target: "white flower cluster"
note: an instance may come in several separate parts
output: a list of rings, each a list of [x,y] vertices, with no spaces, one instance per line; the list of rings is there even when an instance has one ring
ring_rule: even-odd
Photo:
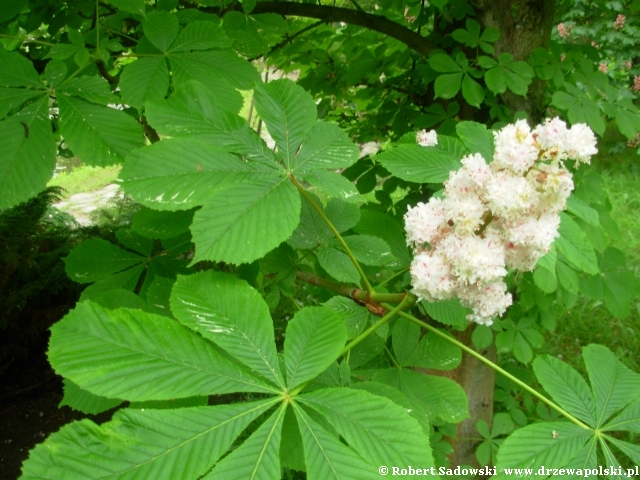
[[[572,176],[563,163],[566,158],[589,164],[591,156],[597,153],[595,136],[589,127],[580,123],[568,129],[564,122],[556,118],[539,125],[532,131],[524,119],[494,133],[496,149],[490,166],[479,153],[462,158],[462,168],[452,173],[446,182],[444,199],[434,198],[409,209],[405,217],[407,240],[415,253],[411,268],[413,293],[421,300],[433,301],[456,298],[474,311],[467,319],[490,326],[494,317],[503,314],[513,300],[504,281],[508,269],[527,271],[533,270],[538,259],[548,252],[558,232],[560,220],[559,212],[565,209],[567,199],[573,189]],[[416,140],[434,145],[429,133],[422,131]]]

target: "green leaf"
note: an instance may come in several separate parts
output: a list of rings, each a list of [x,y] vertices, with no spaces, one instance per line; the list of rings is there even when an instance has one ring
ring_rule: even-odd
[[[170,308],[170,297],[172,289],[175,283],[173,279],[166,278],[159,276],[154,276],[153,281],[146,290],[145,295],[150,312],[173,318],[173,315]]]
[[[108,0],[112,5],[123,11],[142,15],[144,18],[145,14],[145,0]]]
[[[393,260],[389,247],[385,241],[378,237],[367,235],[353,235],[343,237],[356,259],[362,264],[376,266],[382,266],[390,264]],[[338,245],[336,240],[335,247],[339,249]]]
[[[461,166],[460,159],[449,153],[438,150],[431,147],[424,147],[417,145],[403,145],[378,154],[375,158],[388,170],[395,176],[404,180],[419,183],[440,183],[448,179],[451,171],[456,170]]]
[[[552,293],[556,291],[558,286],[558,280],[556,276],[555,267],[552,271],[540,265],[538,265],[534,271],[533,276],[534,282],[536,286],[546,293]]]
[[[637,398],[630,404],[618,415],[608,422],[605,426],[600,429],[603,431],[615,431],[624,430],[636,433],[640,433],[640,397]]]
[[[284,381],[279,368],[275,344],[273,325],[268,308],[261,295],[244,281],[225,273],[209,271],[187,276],[179,276],[171,295],[171,310],[180,323],[199,333],[205,338],[212,341],[260,375],[284,389]]]
[[[150,256],[153,248],[153,241],[146,237],[142,236],[131,230],[122,228],[116,231],[116,237],[119,242],[126,247],[146,257]]]
[[[170,48],[171,53],[193,50],[205,50],[219,48],[225,48],[230,46],[230,40],[226,35],[221,27],[210,21],[196,21],[186,25]]]
[[[609,311],[617,318],[624,319],[629,316],[631,309],[631,298],[637,293],[632,290],[634,285],[638,285],[638,279],[632,272],[626,271],[611,271],[603,273],[603,289],[605,305]]]
[[[624,407],[640,395],[640,375],[630,370],[616,358],[614,354],[604,346],[592,344],[583,348],[583,356],[595,399],[596,411],[596,427],[601,427],[609,417],[618,410]]]
[[[435,94],[435,98],[451,99],[459,92],[463,76],[463,73],[456,73],[452,74],[445,74],[437,77],[434,84]]]
[[[199,137],[198,140],[205,140],[223,150],[238,153],[251,160],[259,161],[267,165],[271,165],[275,168],[276,162],[273,153],[259,136],[249,126],[245,119],[224,110],[239,110],[241,103],[236,106],[226,104],[233,99],[221,101],[219,95],[215,95],[200,82],[190,81],[181,85],[177,91],[167,100],[163,101],[149,102],[146,109],[146,114],[150,123],[162,135],[181,137],[190,136]],[[238,92],[234,92],[241,99]]]
[[[107,241],[102,239],[89,239],[76,246],[64,260],[66,271],[70,278],[79,283],[90,283],[100,280],[134,265],[141,263],[145,258],[139,255],[126,251]]]
[[[205,51],[207,52],[172,53],[168,55],[173,71],[176,83],[181,85],[189,80],[196,80],[205,85],[215,93],[217,84],[223,79],[235,88],[246,90],[253,89],[256,83],[262,81],[256,69],[250,62],[227,51]]]
[[[145,267],[144,264],[141,263],[128,269],[97,281],[85,289],[80,297],[80,301],[89,300],[93,300],[97,302],[106,292],[110,292],[114,290],[125,290],[129,292],[133,292]]]
[[[434,463],[429,443],[418,422],[409,416],[404,408],[383,397],[377,396],[365,391],[340,388],[319,390],[300,396],[299,401],[321,413],[345,440],[350,447],[358,452],[365,460],[373,465],[414,465],[429,469]]]
[[[445,54],[435,54],[430,57],[428,61],[430,66],[437,72],[443,73],[454,72],[458,72],[462,70],[460,66],[449,56]]]
[[[116,288],[102,292],[98,295],[93,296],[91,300],[96,303],[107,309],[112,310],[120,308],[131,308],[150,312],[151,311],[146,303],[142,298],[131,291],[123,288]]]
[[[63,319],[51,328],[51,337],[48,355],[50,362],[57,372],[91,393],[112,398],[122,398],[133,401],[158,400],[243,391],[270,392],[274,390],[219,354],[206,340],[170,318],[131,309],[107,310],[91,301],[80,304]]]
[[[95,479],[108,477],[119,478],[153,478],[159,480],[169,480],[177,478],[201,478],[229,448],[238,435],[254,420],[274,404],[274,400],[263,400],[254,402],[217,406],[204,406],[178,409],[144,410],[130,409],[118,411],[111,421],[102,425],[97,425],[89,420],[84,420],[67,425],[32,451],[23,468],[24,479],[47,478],[76,478]]]
[[[204,479],[239,478],[254,480],[265,480],[278,478],[281,474],[280,463],[280,443],[284,414],[288,406],[284,401],[279,408],[246,440],[236,449],[215,466],[213,470],[202,478]]]
[[[4,118],[10,111],[19,107],[27,101],[44,93],[40,91],[29,90],[21,88],[10,88],[0,87],[0,119]]]
[[[570,413],[591,426],[596,426],[596,415],[594,399],[585,380],[571,367],[557,358],[549,356],[538,356],[533,363],[533,368],[537,378],[544,388],[560,406]]]
[[[409,321],[397,321],[393,329],[392,340],[393,351],[397,361],[402,366],[407,358],[410,357],[420,340],[420,336],[421,330],[419,326]]]
[[[287,178],[271,177],[241,184],[212,196],[207,204],[195,214],[191,229],[196,247],[196,252],[193,263],[203,260],[223,261],[236,264],[251,262],[262,257],[288,238],[299,223],[301,203],[299,193]]]
[[[49,118],[48,97],[43,97],[4,121],[0,122],[0,209],[11,207],[27,200],[45,188],[53,173],[56,162],[56,144],[53,137]]]
[[[90,165],[102,167],[118,163],[122,163],[131,150],[144,145],[144,139],[141,125],[125,113],[116,109],[92,104],[78,98],[59,94],[57,98],[60,111],[60,127],[62,135],[74,154]]]
[[[354,228],[356,232],[362,235],[373,235],[381,238],[389,245],[391,252],[397,261],[396,269],[407,266],[411,263],[412,257],[408,250],[403,227],[395,220],[391,216],[369,210],[360,211],[361,219]]]
[[[322,170],[317,170],[313,172],[304,174],[302,179],[335,199],[340,199],[347,202],[358,203],[362,202],[363,198],[359,193],[355,185],[348,180],[343,176],[334,172]]]
[[[333,198],[327,204],[325,213],[338,232],[342,233],[356,226],[360,220],[361,216],[359,208],[354,205],[338,199]]]
[[[317,252],[318,261],[321,267],[332,277],[341,282],[353,283],[359,286],[360,280],[360,276],[357,270],[347,255],[341,251],[325,245],[321,245]]]
[[[69,95],[78,96],[92,103],[103,105],[107,105],[111,103],[118,103],[120,99],[111,92],[110,84],[102,77],[94,76],[81,76],[83,77],[74,78],[67,82],[56,90],[59,92],[63,92]]]
[[[504,72],[504,68],[500,66],[491,69],[486,72],[484,77],[486,85],[492,92],[496,94],[500,94],[505,92],[507,88]]]
[[[358,159],[359,149],[339,127],[334,124],[318,121],[311,129],[300,146],[300,150],[293,159],[291,169],[300,173],[309,172],[318,169],[334,169],[345,168],[351,165]]]
[[[421,405],[429,414],[432,419],[439,417],[446,422],[457,423],[468,417],[468,400],[460,385],[450,379],[423,374],[407,369],[390,368],[383,370],[378,370],[372,380],[389,385],[401,391],[414,403]]]
[[[484,125],[476,122],[466,121],[461,121],[456,126],[456,132],[467,149],[472,153],[480,153],[487,163],[491,162],[493,158],[494,144],[493,132],[488,130]]]
[[[570,264],[579,270],[592,275],[599,273],[595,253],[584,233],[575,222],[565,213],[560,213],[561,221],[559,229],[560,237],[556,238],[554,243],[559,252],[563,253]]]
[[[289,323],[286,332],[285,345],[285,362],[287,374],[287,387],[289,391],[318,375],[329,367],[336,359],[343,348],[347,338],[347,331],[343,322],[337,314],[327,307],[305,307],[297,313]]]
[[[175,14],[164,11],[156,11],[149,14],[143,24],[144,32],[149,41],[159,50],[164,53],[168,51],[170,46],[177,37],[179,28],[179,23]]]
[[[558,280],[561,286],[568,291],[574,294],[577,294],[579,289],[579,281],[578,277],[576,273],[572,268],[568,266],[562,261],[558,261],[556,265],[556,272]]]
[[[479,350],[485,349],[493,343],[493,333],[490,327],[483,325],[477,325],[474,329],[472,335],[472,342],[475,347]]]
[[[568,211],[577,217],[585,221],[588,225],[599,226],[599,219],[598,212],[594,209],[589,206],[575,195],[571,195],[567,200],[566,205]]]
[[[430,331],[421,338],[419,343],[407,359],[403,361],[403,366],[411,366],[442,370],[450,370],[456,368],[462,361],[461,349],[440,336]]]
[[[317,423],[301,408],[294,402],[293,407],[295,412],[303,442],[307,475],[308,480],[352,479],[357,480],[370,480],[379,479],[377,467],[367,463],[357,454],[345,445],[337,438],[328,432]]]
[[[275,141],[279,152],[283,157],[287,169],[293,169],[296,165],[303,164],[308,160],[314,164],[334,161],[329,154],[329,159],[324,161],[320,158],[314,162],[313,155],[322,146],[319,142],[325,130],[331,130],[337,142],[338,152],[345,151],[345,136],[337,133],[334,127],[316,127],[316,132],[311,139],[316,138],[308,148],[308,153],[303,156],[301,161],[295,157],[304,139],[309,134],[316,124],[317,108],[313,98],[303,89],[290,80],[282,79],[265,84],[257,85],[255,92],[255,104],[257,112],[265,123],[270,134]],[[350,146],[346,153],[352,151]]]
[[[86,414],[97,414],[111,409],[121,404],[124,400],[114,399],[94,395],[82,389],[77,385],[68,379],[64,379],[64,396],[58,407],[68,406],[73,409]]]
[[[332,234],[322,218],[308,200],[304,198],[301,204],[301,209],[300,222],[298,226],[294,231],[292,235],[287,241],[293,248],[302,249],[306,249],[314,247],[330,238]],[[311,194],[314,199],[315,203],[321,207],[321,201],[315,195]]]
[[[592,431],[567,422],[545,422],[530,425],[517,430],[508,437],[501,446],[497,456],[497,466],[499,471],[504,468],[531,468],[535,473],[539,467],[543,465],[547,468],[560,468],[568,464],[581,450],[592,435]]]
[[[31,61],[16,52],[8,52],[3,48],[0,52],[0,62],[3,67],[0,73],[0,86],[11,87],[27,87],[39,89],[43,89],[44,87]]]
[[[149,100],[160,99],[166,96],[169,88],[170,80],[169,73],[164,56],[153,56],[140,58],[128,65],[124,69],[120,77],[119,85],[123,101],[139,109],[141,108],[142,104]]]
[[[280,448],[280,461],[282,467],[288,468],[304,472],[305,470],[304,452],[301,435],[295,415],[295,413],[292,408],[287,408],[284,418],[282,429],[282,438]]]
[[[210,91],[212,103],[224,110],[234,113],[239,111],[243,103],[242,97],[227,77],[226,70],[216,69],[212,71],[215,67],[207,62],[215,59],[206,58],[211,55],[216,56],[224,52],[201,52],[190,54],[171,54],[172,78],[175,86],[179,89],[195,81]],[[237,57],[230,56],[229,58],[220,58],[219,61],[224,62],[231,60],[231,66],[239,67],[242,73],[245,69],[245,62]],[[185,127],[177,123],[174,128],[181,129]],[[205,58],[191,58],[195,56],[201,56]],[[201,110],[202,107],[197,107],[196,111]]]
[[[334,296],[326,302],[323,305],[336,313],[344,323],[347,330],[347,340],[351,340],[355,338],[364,331],[364,330],[370,323],[372,316],[368,309],[356,303],[352,300],[348,298],[340,296]]]
[[[484,90],[480,84],[474,80],[469,74],[465,74],[462,81],[462,93],[465,100],[471,105],[478,107],[482,104],[485,95]]]
[[[176,211],[176,212],[152,210],[143,206],[133,217],[131,223],[131,230],[150,239],[170,239],[188,231],[193,219],[194,210]]]
[[[190,138],[177,138],[162,141],[134,152],[126,163],[120,175],[124,189],[137,201],[151,208],[162,210],[183,210],[202,205],[208,201],[219,191],[225,191],[238,185],[242,191],[242,182],[254,179],[269,178],[266,174],[271,174],[273,170],[261,170],[252,164],[244,162],[230,154],[217,149],[207,142]]]
[[[462,306],[458,300],[454,299],[455,300],[446,300],[435,302],[422,302],[421,304],[429,316],[442,323],[453,326],[458,329],[466,327],[467,323],[466,316],[470,310]]]

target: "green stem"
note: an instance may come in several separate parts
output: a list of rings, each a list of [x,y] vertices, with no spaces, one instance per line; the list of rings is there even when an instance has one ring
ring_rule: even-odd
[[[391,352],[388,348],[386,344],[380,337],[376,335],[378,340],[382,345],[395,367],[399,369],[401,368],[401,364],[400,366]]]
[[[313,207],[318,213],[333,233],[358,271],[369,295],[373,294],[373,289],[361,266],[351,251],[343,238],[332,223],[325,214],[321,207],[317,204],[313,198],[298,182],[293,175],[290,175],[291,181],[294,185]]]
[[[6,38],[11,39],[20,40],[24,43],[34,43],[43,45],[48,46],[52,46],[56,45],[52,43],[29,39],[21,36],[17,36],[4,34],[0,34],[0,38]]]
[[[381,293],[373,292],[370,294],[358,288],[350,286],[328,279],[319,276],[314,274],[298,271],[296,275],[298,279],[304,281],[313,285],[317,285],[334,291],[342,295],[358,301],[365,302],[369,300],[376,303],[388,302],[393,303],[399,303],[408,295],[415,298],[412,294],[402,293]]]
[[[398,315],[436,334],[457,346],[467,353],[501,374],[524,389],[549,406],[564,416],[573,423],[587,430],[592,430],[591,428],[573,416],[558,405],[526,384],[480,354],[457,340],[447,335],[435,328],[409,314],[399,311]],[[397,310],[397,308],[386,304],[381,305],[391,313]]]
[[[342,351],[338,356],[338,358],[342,356],[361,342],[372,333],[390,320],[398,314],[400,314],[403,309],[410,307],[413,303],[413,297],[409,295],[405,295],[405,297],[401,303],[395,307],[390,307],[389,312],[374,324],[357,337],[344,347]]]

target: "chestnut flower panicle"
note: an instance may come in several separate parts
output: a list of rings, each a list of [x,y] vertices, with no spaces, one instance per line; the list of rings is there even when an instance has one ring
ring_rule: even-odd
[[[595,134],[585,124],[576,124],[569,129],[563,121],[554,117],[532,130],[523,119],[494,133],[495,149],[491,165],[479,154],[464,156],[461,169],[451,173],[445,184],[444,198],[431,198],[428,203],[421,203],[409,208],[405,216],[407,242],[414,252],[414,259],[411,265],[412,291],[421,300],[434,301],[456,298],[474,311],[466,318],[481,324],[490,325],[495,317],[503,314],[513,301],[504,280],[508,269],[530,271],[534,269],[539,258],[546,254],[557,236],[560,222],[559,212],[566,208],[566,201],[574,187],[571,173],[562,162],[568,159],[575,160],[577,165],[590,162],[591,156],[597,153]],[[419,132],[416,139],[423,146],[438,144],[434,130]]]

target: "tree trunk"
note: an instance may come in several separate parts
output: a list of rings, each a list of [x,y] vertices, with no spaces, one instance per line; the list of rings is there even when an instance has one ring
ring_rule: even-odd
[[[466,465],[479,466],[475,456],[475,452],[480,442],[474,439],[481,438],[475,427],[478,420],[483,419],[491,428],[493,415],[493,400],[495,377],[495,371],[469,354],[463,352],[461,364],[454,370],[444,371],[425,369],[419,369],[424,373],[450,378],[462,386],[468,398],[469,404],[469,413],[470,417],[457,425],[456,437],[448,439],[453,448],[453,452],[449,457],[451,467]],[[457,340],[475,350],[471,341],[471,336],[476,324],[472,324],[464,332],[453,332]],[[491,361],[496,362],[496,352],[495,343],[488,347],[478,352]]]
[[[536,47],[548,48],[555,10],[555,0],[472,0],[472,4],[476,10],[478,20],[484,28],[491,27],[497,28],[501,34],[500,39],[494,44],[496,57],[503,53],[511,53],[518,60],[526,61]],[[512,112],[525,111],[532,123],[538,123],[545,115],[544,82],[540,80],[534,80],[530,86],[526,97],[516,95],[509,91],[501,96]]]

